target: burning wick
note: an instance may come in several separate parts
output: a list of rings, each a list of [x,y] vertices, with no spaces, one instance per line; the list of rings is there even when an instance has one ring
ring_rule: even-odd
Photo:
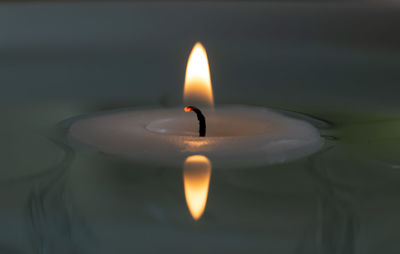
[[[197,108],[193,106],[188,106],[184,108],[185,112],[194,111],[196,114],[199,121],[199,135],[200,137],[204,137],[206,134],[206,123],[205,118],[201,111]]]

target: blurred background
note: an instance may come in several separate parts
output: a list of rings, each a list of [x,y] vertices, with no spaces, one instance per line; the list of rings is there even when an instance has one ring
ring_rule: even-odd
[[[286,1],[193,1],[187,2],[149,1],[0,1],[0,135],[1,139],[0,152],[0,253],[246,253],[399,253],[400,246],[397,240],[400,226],[399,214],[400,122],[399,115],[400,69],[400,5],[398,1]],[[213,171],[207,209],[201,221],[193,221],[184,204],[181,169],[157,167],[129,162],[96,152],[69,147],[65,126],[59,125],[63,120],[83,114],[130,107],[168,107],[181,105],[186,62],[192,47],[199,40],[207,49],[216,104],[243,104],[264,106],[299,113],[329,137],[323,150],[308,158],[273,166],[232,171]]]
[[[117,103],[154,103],[158,101],[180,104],[186,61],[192,45],[200,40],[208,50],[215,93],[217,103],[255,102],[255,97],[272,105],[282,104],[282,97],[295,108],[308,104],[314,108],[362,110],[366,107],[387,108],[392,109],[398,107],[398,59],[400,40],[398,28],[400,22],[399,7],[397,2],[315,1],[216,2],[132,2],[128,1],[122,2],[31,2],[27,1],[18,3],[2,2],[0,12],[2,34],[0,39],[2,99],[3,103],[58,101],[78,101],[83,102],[93,99]]]

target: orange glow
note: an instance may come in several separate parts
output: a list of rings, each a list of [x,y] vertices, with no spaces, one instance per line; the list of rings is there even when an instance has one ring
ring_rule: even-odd
[[[206,205],[208,194],[210,180],[211,174],[211,164],[208,158],[204,156],[200,155],[194,155],[189,157],[184,161],[183,173],[185,196],[187,205],[190,212],[194,220],[200,219],[204,212]]]
[[[200,42],[197,42],[193,48],[189,57],[186,70],[185,82],[184,91],[184,100],[185,104],[201,105],[213,107],[214,105],[212,87],[211,82],[209,65],[206,50]]]
[[[183,149],[184,152],[197,152],[201,149],[206,149],[206,146],[210,144],[209,140],[189,140],[187,139],[183,141],[184,145],[185,145]]]

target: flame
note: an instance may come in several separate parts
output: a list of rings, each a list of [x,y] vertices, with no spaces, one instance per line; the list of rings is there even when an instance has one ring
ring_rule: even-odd
[[[194,46],[189,57],[186,70],[185,82],[184,91],[184,100],[185,104],[201,105],[213,107],[214,105],[212,88],[210,74],[209,65],[206,50],[200,42],[197,42]]]
[[[206,205],[208,194],[210,180],[211,174],[211,164],[208,158],[204,156],[199,155],[188,156],[184,163],[183,170],[183,175],[185,195],[187,205],[190,212],[194,220],[198,220],[204,212]]]

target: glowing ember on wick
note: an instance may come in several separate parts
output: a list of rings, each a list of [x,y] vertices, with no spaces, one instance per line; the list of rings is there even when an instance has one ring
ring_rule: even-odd
[[[199,123],[199,136],[201,137],[205,137],[206,133],[206,123],[205,118],[201,111],[197,108],[193,106],[188,106],[184,108],[185,112],[189,112],[192,111],[196,113]]]

